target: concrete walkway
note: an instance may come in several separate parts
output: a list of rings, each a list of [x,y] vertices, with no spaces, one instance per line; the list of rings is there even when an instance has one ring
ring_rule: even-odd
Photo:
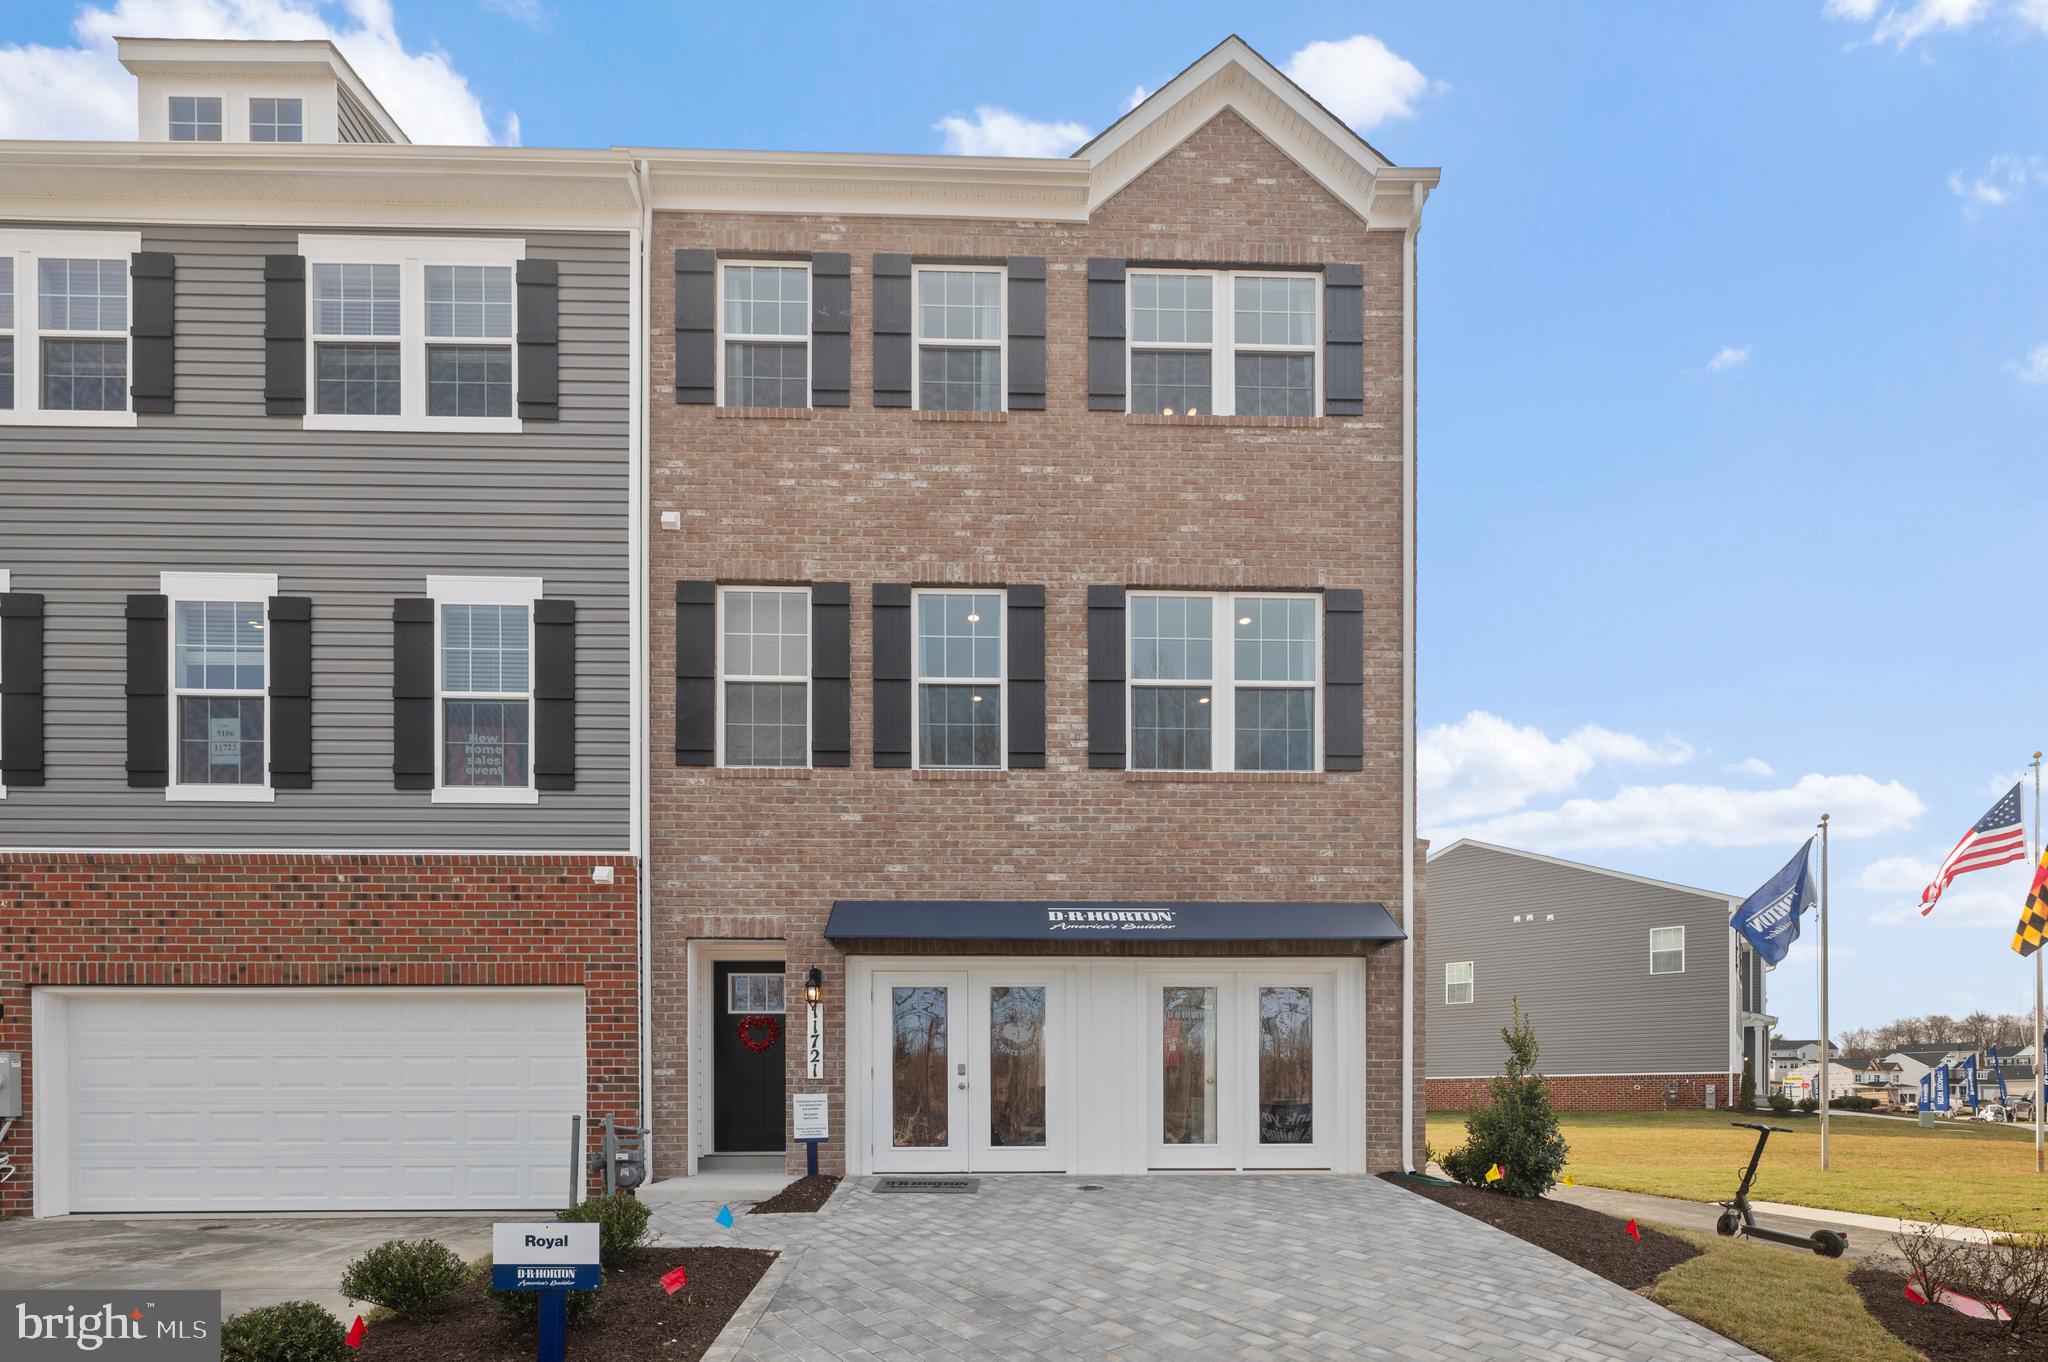
[[[1898,1259],[1891,1240],[1894,1233],[1923,1225],[1920,1221],[1754,1200],[1751,1207],[1761,1225],[1801,1234],[1828,1227],[1848,1234],[1847,1258],[1861,1260],[1872,1258]],[[1613,1216],[1640,1219],[1711,1235],[1723,1208],[1712,1203],[1580,1185],[1553,1188],[1548,1197],[1586,1206]],[[1946,1226],[1941,1232],[1943,1238],[1987,1244],[1994,1237],[1990,1231],[1966,1226]]]
[[[742,1216],[732,1231],[715,1226],[701,1201],[657,1206],[654,1226],[669,1244],[747,1244],[784,1254],[706,1362],[837,1362],[841,1359],[1059,1359],[1323,1362],[1358,1357],[1434,1362],[1465,1358],[1720,1362],[1756,1355],[1553,1255],[1378,1178],[1323,1175],[1153,1176],[1123,1178],[983,1177],[977,1195],[879,1195],[872,1178],[850,1180],[819,1215]]]

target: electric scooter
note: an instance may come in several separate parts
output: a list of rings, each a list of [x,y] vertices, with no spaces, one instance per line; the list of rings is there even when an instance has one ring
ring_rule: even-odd
[[[1733,1200],[1721,1203],[1724,1209],[1716,1224],[1716,1232],[1723,1237],[1744,1236],[1797,1247],[1809,1248],[1818,1255],[1839,1259],[1847,1248],[1847,1233],[1824,1229],[1805,1235],[1763,1227],[1756,1223],[1748,1197],[1770,1133],[1792,1133],[1789,1129],[1756,1123],[1733,1122],[1731,1126],[1759,1131],[1757,1143]]]

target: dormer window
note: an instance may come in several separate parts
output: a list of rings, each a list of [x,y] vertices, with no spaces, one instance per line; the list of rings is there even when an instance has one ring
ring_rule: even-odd
[[[222,101],[219,97],[185,96],[171,96],[169,100],[169,139],[174,141],[220,142],[223,136]]]
[[[301,143],[304,139],[303,101],[298,98],[252,98],[250,102],[250,141],[262,143]]]

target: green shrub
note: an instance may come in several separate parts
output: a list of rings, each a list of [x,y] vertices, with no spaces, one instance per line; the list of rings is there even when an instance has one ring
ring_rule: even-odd
[[[1792,1099],[1782,1094],[1774,1094],[1769,1099],[1769,1105],[1771,1110],[1776,1113],[1787,1113],[1794,1109],[1795,1104]]]
[[[556,1220],[571,1223],[596,1223],[599,1229],[601,1264],[606,1271],[615,1271],[624,1265],[647,1238],[651,1212],[648,1206],[625,1192],[616,1192],[608,1196],[587,1200],[558,1213]]]
[[[430,1239],[411,1240],[393,1239],[374,1248],[347,1264],[340,1289],[350,1301],[366,1301],[403,1314],[428,1314],[440,1307],[469,1280],[469,1269],[460,1257],[444,1246]]]
[[[1756,1092],[1754,1072],[1750,1065],[1745,1061],[1736,1107],[1739,1112],[1750,1113],[1756,1111]]]
[[[509,1321],[528,1329],[537,1328],[540,1292],[524,1290],[500,1290],[489,1286],[492,1264],[489,1256],[481,1260],[480,1275],[485,1283],[488,1296]],[[596,1316],[602,1291],[602,1276],[598,1290],[567,1292],[566,1323],[573,1328]]]
[[[1811,1114],[1818,1111],[1818,1099],[1811,1097],[1798,1100],[1797,1106],[1800,1111]]]
[[[1508,1052],[1504,1073],[1490,1082],[1490,1105],[1467,1116],[1465,1145],[1443,1156],[1443,1166],[1457,1181],[1522,1197],[1538,1197],[1555,1185],[1568,1156],[1568,1148],[1549,1098],[1544,1078],[1535,1071],[1539,1048],[1533,1025],[1515,998],[1511,1000],[1511,1022],[1501,1033]],[[1497,1164],[1504,1176],[1489,1184],[1485,1176]]]
[[[300,1300],[258,1307],[230,1317],[223,1324],[221,1338],[221,1362],[338,1362],[349,1355],[344,1327],[328,1310],[314,1302]]]
[[[1835,1109],[1861,1112],[1874,1110],[1879,1105],[1876,1099],[1857,1095],[1831,1097],[1829,1103],[1830,1109]]]

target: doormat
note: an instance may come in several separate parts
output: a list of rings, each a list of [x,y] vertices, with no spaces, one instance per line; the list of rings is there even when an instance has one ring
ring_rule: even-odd
[[[979,1179],[970,1177],[930,1177],[926,1178],[893,1177],[879,1179],[873,1190],[878,1193],[946,1193],[973,1194],[978,1191]]]

